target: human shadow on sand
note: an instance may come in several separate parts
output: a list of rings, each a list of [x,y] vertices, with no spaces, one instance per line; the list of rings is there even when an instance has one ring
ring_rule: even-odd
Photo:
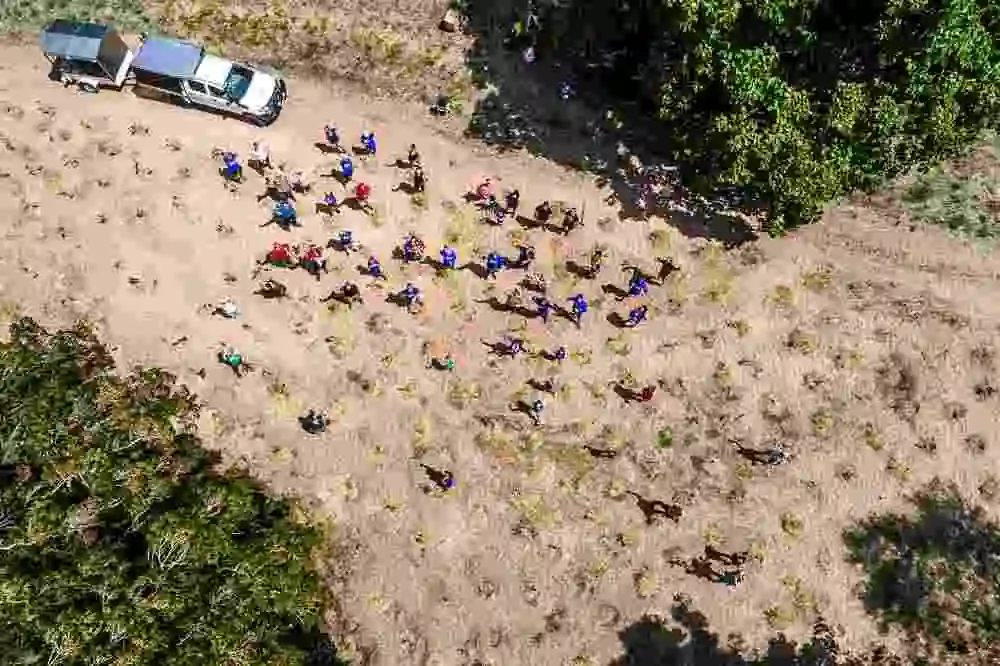
[[[618,635],[625,653],[608,663],[607,666],[831,666],[847,653],[838,644],[833,628],[821,618],[815,620],[810,637],[799,644],[780,634],[770,639],[762,654],[750,656],[729,640],[724,643],[718,632],[711,630],[707,616],[693,608],[693,601],[685,595],[677,594],[674,598],[668,617],[647,614],[620,630]],[[614,608],[604,622],[605,626],[618,626],[622,617]],[[864,660],[857,663],[895,663],[890,660]],[[875,647],[872,656],[880,650]]]

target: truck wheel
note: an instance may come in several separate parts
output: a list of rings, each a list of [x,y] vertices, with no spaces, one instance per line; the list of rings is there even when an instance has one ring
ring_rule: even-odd
[[[99,90],[98,86],[94,85],[95,84],[81,82],[79,85],[79,89],[83,92],[91,93],[96,94]]]

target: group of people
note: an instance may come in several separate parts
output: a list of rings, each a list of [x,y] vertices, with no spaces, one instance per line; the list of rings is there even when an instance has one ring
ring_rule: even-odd
[[[310,187],[301,172],[286,173],[284,165],[272,166],[270,153],[262,143],[254,142],[247,165],[267,175],[268,190],[260,197],[273,199],[272,221],[285,228],[301,224],[295,206],[295,193],[309,192]],[[325,250],[331,248],[349,255],[363,249],[351,230],[343,229],[325,246],[275,243],[258,264],[258,271],[270,268],[302,268],[319,280],[328,270]],[[529,274],[522,282],[527,288],[540,292],[533,296],[533,308],[526,313],[548,324],[553,313],[559,313],[580,327],[591,307],[583,292],[572,295],[561,308],[546,293],[546,280],[539,274]],[[480,208],[486,221],[499,226],[517,215],[521,204],[521,194],[516,188],[497,195],[492,178],[484,178],[470,193],[469,200]],[[506,270],[530,268],[535,258],[535,248],[527,244],[518,244],[515,258],[493,250],[482,257],[481,274],[488,281]],[[548,200],[535,206],[533,219],[516,218],[525,226],[545,228],[567,235],[584,224],[576,208],[563,209],[561,225],[551,225],[556,212]],[[332,124],[324,127],[323,151],[341,155],[335,175],[345,187],[353,183],[355,176],[354,160],[341,145],[340,131]],[[425,192],[427,179],[416,144],[411,144],[404,159],[397,160],[397,166],[409,169],[412,176],[411,194]],[[410,233],[399,244],[397,257],[404,263],[428,262],[426,244],[418,235]],[[633,267],[626,287],[617,300],[642,299],[649,295],[652,277]],[[422,310],[424,301],[422,291],[414,283],[408,283],[389,298],[414,313]],[[330,293],[324,301],[337,301],[352,306],[363,301],[361,289],[349,280]],[[241,183],[245,176],[237,155],[231,152],[221,152],[222,164],[220,171],[226,181]],[[442,272],[462,270],[458,250],[447,243],[438,252],[437,270]],[[242,376],[250,367],[238,351],[226,346],[219,354],[219,360]],[[314,434],[325,432],[329,418],[321,412],[311,411],[300,419],[303,429]],[[638,303],[621,320],[621,327],[634,328],[648,319],[648,305]],[[269,299],[287,296],[287,287],[271,277],[262,283],[256,293]],[[374,132],[364,132],[353,152],[368,157],[377,155],[377,141]],[[383,281],[388,279],[383,265],[376,255],[369,254],[363,268],[368,277]],[[317,203],[317,209],[331,213],[339,212],[342,203],[332,191],[326,191]],[[524,409],[535,425],[541,425],[545,406],[541,397],[524,404]],[[360,206],[367,208],[371,194],[371,186],[361,181],[354,186],[354,198]],[[594,279],[600,271],[605,252],[599,248],[592,253],[586,277]],[[429,367],[450,371],[455,369],[455,362],[449,353],[431,360]],[[504,347],[506,356],[515,357],[526,350],[522,340],[509,339]],[[566,359],[566,347],[560,346],[553,352],[542,355],[557,362]],[[645,402],[653,398],[653,390],[645,390],[635,395],[637,400]],[[441,473],[449,479],[448,488],[454,482],[449,473]]]

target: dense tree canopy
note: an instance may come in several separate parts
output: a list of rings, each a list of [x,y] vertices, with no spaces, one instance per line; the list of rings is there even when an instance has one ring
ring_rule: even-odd
[[[142,370],[123,380],[114,375],[109,353],[83,328],[50,335],[28,319],[11,326],[11,341],[0,346],[0,664],[282,664],[333,663],[334,657],[319,629],[322,597],[319,579],[311,565],[312,550],[320,544],[320,533],[296,519],[294,505],[269,496],[246,475],[218,470],[218,460],[186,432],[195,407],[185,390],[174,387],[172,376],[157,370]]]
[[[825,202],[854,189],[868,189],[914,165],[938,159],[972,142],[984,128],[995,126],[1000,112],[1000,0],[625,0],[539,0],[531,5],[539,27],[533,36],[539,55],[579,64],[578,71],[603,71],[602,81],[623,96],[640,99],[665,124],[666,152],[687,170],[691,183],[703,190],[738,186],[753,200],[764,202],[778,228],[812,220]]]

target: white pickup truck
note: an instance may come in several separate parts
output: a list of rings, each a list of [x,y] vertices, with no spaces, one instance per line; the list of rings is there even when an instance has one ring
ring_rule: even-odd
[[[58,20],[49,25],[42,33],[42,49],[53,65],[53,76],[67,85],[77,85],[86,90],[96,91],[102,88],[122,89],[126,85],[170,96],[183,103],[215,110],[262,125],[268,125],[278,118],[287,97],[286,83],[278,75],[207,53],[204,48],[194,43],[168,38],[143,36],[138,49],[134,53],[114,28],[106,25]]]

